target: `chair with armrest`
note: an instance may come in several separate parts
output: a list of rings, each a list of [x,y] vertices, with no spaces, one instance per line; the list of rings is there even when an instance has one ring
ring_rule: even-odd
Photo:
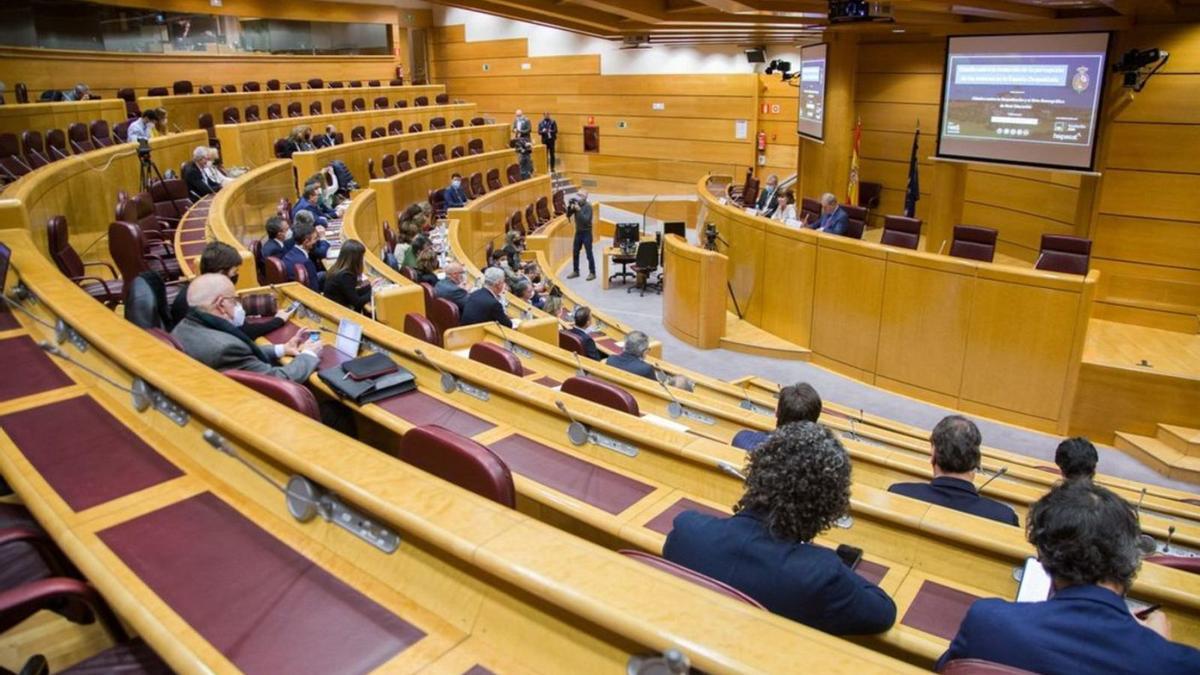
[[[739,185],[732,184],[727,187],[726,194],[730,202],[740,203],[744,203],[742,198],[745,192],[752,182],[757,186],[757,181],[754,176],[752,168],[748,168],[746,174],[743,184]]]
[[[447,208],[444,189],[439,188],[428,191],[427,196],[428,201],[431,207],[431,212],[434,218],[444,218],[447,212]]]
[[[62,274],[81,287],[91,296],[112,309],[119,305],[124,295],[123,282],[112,265],[106,262],[84,262],[70,243],[68,222],[65,216],[57,215],[50,218],[47,224],[48,246],[51,257]],[[110,275],[108,279],[86,273],[89,267],[102,268],[107,270]]]
[[[406,99],[401,98],[394,101],[393,109],[404,109],[408,107],[408,103]]]
[[[314,101],[309,104],[308,111],[309,116],[314,116],[321,115],[323,111],[322,101]]]
[[[470,177],[470,181],[471,191],[473,198],[477,198],[487,193],[487,191],[484,185],[483,176],[482,172],[476,171]]]
[[[257,284],[262,286],[267,284],[264,257],[262,252],[263,248],[263,240],[259,239],[255,239],[249,246],[255,266]]]
[[[268,91],[281,91],[281,84],[280,80],[276,79],[271,79],[266,81],[266,87]]]
[[[478,362],[519,377],[524,376],[524,369],[518,357],[510,351],[493,343],[485,342],[473,344],[469,351],[469,359]]]
[[[444,93],[440,93],[435,96],[435,105],[446,105],[450,103],[450,98],[448,94]]]
[[[447,160],[445,145],[438,143],[431,150],[431,161],[434,163],[439,163]]]
[[[327,88],[332,89],[337,89],[344,88],[345,84],[341,81],[335,80],[331,80],[326,83]]]
[[[446,128],[446,121],[445,117],[437,116],[439,117],[434,117],[429,120],[429,130],[440,130]]]
[[[398,173],[396,168],[395,155],[387,154],[382,158],[381,169],[383,177],[387,178],[395,175]]]
[[[203,85],[198,88],[198,94],[213,94],[214,90],[212,85]]]
[[[87,126],[83,123],[77,122],[69,125],[67,132],[72,154],[81,154],[96,149],[96,147],[92,141]]]
[[[482,126],[486,124],[485,118],[476,116],[470,120],[470,126]]]
[[[346,84],[351,88],[362,88],[364,83],[360,80],[351,80]]]
[[[919,246],[922,223],[920,219],[894,215],[889,215],[884,217],[883,230],[880,244],[916,250]]]
[[[587,356],[586,347],[581,337],[572,332],[565,330],[560,330],[558,343],[560,348],[572,352],[581,356]]]
[[[413,105],[416,107],[421,107],[428,106],[429,102],[428,97],[424,96],[418,96],[413,99]]]
[[[423,167],[429,165],[429,155],[428,150],[424,148],[417,149],[413,156],[413,163],[415,167]]]
[[[467,149],[468,155],[473,155],[482,154],[484,150],[484,144],[482,139],[476,138],[468,140]]]
[[[370,87],[378,87],[382,86],[380,80],[368,80],[367,82],[367,86]]]
[[[760,184],[757,178],[752,176],[748,177],[744,187],[740,194],[738,202],[742,207],[751,207],[755,205],[757,200]]]
[[[765,609],[759,602],[738,590],[722,582],[655,555],[641,551],[623,549],[618,552],[626,557],[713,591],[760,609]]]
[[[403,78],[402,77],[398,78],[393,78],[389,80],[388,86],[403,86]]]
[[[169,91],[167,87],[152,87],[147,89],[147,96],[152,97],[161,97],[170,95]]]
[[[870,211],[878,208],[880,201],[883,187],[881,183],[875,182],[860,182],[859,187],[858,206],[862,207]]]
[[[273,150],[274,156],[278,159],[286,159],[291,145],[287,138],[278,138],[273,145]]]
[[[320,420],[320,413],[317,401],[312,392],[303,385],[283,378],[242,370],[227,370],[223,373],[230,378],[267,397],[315,420]]]
[[[369,179],[373,180],[379,177],[376,172],[375,167],[375,162],[374,158],[367,158],[367,165],[368,175]]]
[[[278,120],[283,118],[282,113],[282,108],[280,103],[271,103],[266,107],[267,117],[268,120]]]
[[[456,159],[461,158],[466,156],[466,152],[465,148],[461,145],[456,145],[451,149],[450,154],[450,159]]]
[[[257,104],[253,104],[246,107],[244,111],[244,117],[247,122],[256,122],[261,120],[260,109]]]
[[[47,152],[41,132],[33,130],[24,130],[21,135],[21,143],[23,150],[23,155],[25,162],[31,169],[35,169],[45,166],[54,161]]]
[[[338,114],[343,113],[346,111],[344,99],[338,98],[339,99],[334,99],[331,103],[330,109],[331,113]]]
[[[423,315],[415,313],[407,313],[405,317],[404,326],[404,332],[410,336],[416,338],[433,345],[438,345],[437,330],[433,323]]]
[[[410,160],[410,155],[408,150],[400,150],[395,156],[396,166],[397,172],[402,173],[411,170],[413,166]]]
[[[373,106],[372,106],[374,110],[385,110],[390,108],[390,102],[386,96],[378,96],[373,99]]]
[[[509,165],[506,170],[506,177],[508,184],[513,184],[519,182],[521,179],[519,165],[515,163]]]
[[[662,293],[662,281],[650,282],[651,275],[659,269],[659,241],[641,241],[638,245],[633,270],[636,275],[636,282],[634,286],[627,289],[628,293],[638,288],[642,297],[648,288],[652,289],[659,293]]]
[[[541,226],[543,224],[537,216],[535,206],[534,204],[528,204],[523,213],[527,231],[531,233],[536,232]]]
[[[499,169],[495,168],[488,169],[486,176],[486,181],[489,192],[497,190],[503,187],[500,177]]]
[[[59,129],[49,129],[45,135],[45,139],[48,157],[53,161],[69,157],[67,138],[63,130]]]
[[[450,128],[464,128],[465,124],[461,118],[456,118],[450,122]]]
[[[194,93],[194,87],[192,82],[188,80],[181,80],[173,83],[172,90],[173,95],[188,95]]]
[[[109,124],[106,120],[100,119],[92,122],[89,126],[89,133],[94,146],[98,148],[112,146],[114,143],[110,130]]]
[[[237,86],[234,84],[222,84],[220,90],[221,93],[237,93]]]
[[[566,211],[565,198],[565,191],[560,189],[561,190],[555,190],[552,194],[552,205],[555,216],[559,216],[564,215]]]
[[[355,97],[351,102],[351,110],[355,112],[361,112],[366,110],[366,105],[364,97]]]
[[[949,251],[949,256],[976,260],[991,263],[994,257],[998,232],[996,229],[977,226],[963,225],[956,225],[953,230],[953,239]]]
[[[393,120],[388,123],[387,132],[389,136],[402,135],[404,132],[403,122],[399,120]]]
[[[460,326],[460,314],[458,306],[452,301],[439,297],[434,299],[428,313],[428,317],[437,329],[437,345],[442,346],[445,331]]]
[[[799,216],[802,220],[807,218],[810,224],[815,224],[821,215],[821,205],[818,200],[805,197],[801,199]]]
[[[181,352],[185,351],[183,345],[173,335],[162,328],[156,327],[144,328],[145,331],[167,346],[171,347],[176,350]]]
[[[516,492],[511,473],[504,461],[488,448],[473,440],[436,425],[424,425],[409,430],[402,439],[396,454],[398,459],[474,493],[510,508],[516,508]]]
[[[1039,270],[1081,275],[1087,275],[1090,259],[1090,252],[1092,243],[1090,239],[1068,235],[1042,234],[1039,255],[1034,267]]]
[[[131,88],[122,88],[117,91],[117,98],[123,100],[125,105],[127,118],[131,119],[135,119],[141,115],[141,110],[137,103],[137,99],[135,91]]]
[[[247,92],[256,92],[261,91],[261,86],[259,82],[255,81],[248,81],[243,83],[242,87],[242,91]]]
[[[640,416],[639,407],[637,401],[628,391],[610,382],[587,376],[573,376],[564,381],[560,388],[563,393],[582,398],[615,410],[635,416]]]
[[[324,89],[324,81],[320,78],[310,78],[307,82],[309,89]]]
[[[294,91],[302,90],[302,82],[289,82],[284,84],[284,90]]]
[[[854,239],[862,239],[865,229],[868,212],[866,208],[859,206],[842,204],[841,207],[847,214],[848,218],[848,222],[846,230],[843,236]]]
[[[181,177],[161,180],[155,180],[150,183],[149,192],[155,214],[159,220],[166,224],[169,229],[175,227],[183,216],[192,205],[186,182]]]
[[[239,124],[241,121],[241,115],[239,109],[233,106],[228,106],[223,109],[222,116],[223,124]]]
[[[109,225],[108,243],[110,254],[124,281],[123,292],[128,295],[131,284],[142,272],[155,271],[171,285],[179,274],[173,275],[164,258],[160,255],[146,252],[147,244],[141,228],[136,224],[123,221],[115,221]]]
[[[277,257],[269,256],[263,258],[263,260],[266,283],[272,285],[286,283],[288,280],[285,266],[281,259]]]
[[[0,178],[7,182],[11,182],[33,170],[20,154],[20,147],[17,135],[13,133],[2,133],[0,137]]]
[[[210,145],[216,144],[217,138],[215,127],[215,123],[211,113],[205,112],[198,115],[197,128],[207,131],[208,141]]]
[[[416,122],[409,125],[408,129],[408,133],[418,133],[423,131],[424,129],[423,125],[419,122]]]
[[[543,196],[538,198],[535,204],[535,208],[538,219],[542,225],[549,222],[553,217],[550,210],[548,197]]]
[[[295,101],[288,103],[287,110],[287,114],[288,118],[297,118],[303,116],[303,110],[301,102]]]

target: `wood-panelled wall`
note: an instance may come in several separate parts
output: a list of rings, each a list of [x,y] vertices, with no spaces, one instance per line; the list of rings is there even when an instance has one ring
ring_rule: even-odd
[[[1096,208],[1091,220],[1089,236],[1093,239],[1093,264],[1102,271],[1097,310],[1098,317],[1195,333],[1200,331],[1200,171],[1200,27],[1194,24],[1139,28],[1116,37],[1115,54],[1134,48],[1160,47],[1171,53],[1167,65],[1151,79],[1141,93],[1129,94],[1115,86],[1106,101],[1108,126],[1099,164],[1102,174]]]
[[[433,31],[433,81],[445,84],[450,96],[477,103],[481,113],[509,123],[516,109],[523,109],[536,125],[543,112],[550,111],[559,124],[558,166],[597,191],[619,194],[693,194],[695,179],[709,171],[740,174],[757,159],[754,148],[760,81],[757,75],[601,75],[599,54],[528,58],[526,39],[465,42],[463,26],[445,26]],[[583,127],[591,115],[600,129],[600,153],[583,153]],[[778,167],[789,167],[786,148],[769,155]],[[747,121],[746,139],[735,138],[735,120]]]

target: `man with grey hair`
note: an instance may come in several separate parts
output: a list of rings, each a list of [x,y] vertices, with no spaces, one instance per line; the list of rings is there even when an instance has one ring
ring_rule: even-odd
[[[83,83],[77,83],[73,89],[62,92],[62,101],[78,101],[89,100],[93,98],[90,92],[89,86]]]
[[[205,170],[209,161],[208,146],[198,146],[193,150],[192,161],[185,164],[183,171],[183,177],[192,196],[195,199],[217,192],[221,186],[213,183],[205,176]]]
[[[326,231],[325,227],[317,223],[317,218],[312,211],[304,210],[295,213],[293,220],[293,226],[299,225],[312,226],[317,235],[317,241],[314,245],[310,254],[310,258],[319,269],[323,269],[324,264],[323,262],[327,257],[331,244],[325,239]]]
[[[611,356],[606,360],[606,364],[653,380],[657,380],[654,367],[645,361],[644,357],[649,347],[649,337],[641,331],[632,331],[627,335],[623,349],[623,353]]]
[[[778,183],[778,175],[772,174],[767,177],[766,182],[759,194],[755,207],[759,214],[768,217],[772,215],[777,205]]]
[[[820,197],[821,209],[821,215],[813,227],[819,231],[837,235],[844,235],[848,229],[849,221],[847,212],[839,206],[836,196],[831,193],[825,193]]]
[[[461,315],[465,308],[469,292],[465,283],[465,270],[459,262],[451,262],[444,267],[445,277],[438,281],[434,289],[434,295],[452,302],[458,306]]]
[[[590,281],[595,279],[595,264],[592,245],[593,241],[592,225],[593,221],[593,207],[587,200],[588,196],[587,190],[579,190],[574,198],[567,204],[566,215],[574,220],[575,230],[572,252],[573,271],[566,278],[579,278],[580,256],[580,250],[583,249],[586,253],[589,270],[589,274],[586,280]]]
[[[497,322],[506,327],[513,328],[512,323],[506,313],[501,299],[505,293],[506,285],[506,276],[504,271],[497,267],[489,267],[483,273],[483,287],[470,294],[467,299],[460,317],[460,325],[467,325],[483,323]]]
[[[300,331],[287,343],[264,350],[257,345],[242,330],[245,314],[230,278],[223,274],[212,273],[199,275],[189,284],[186,297],[190,309],[185,317],[171,332],[188,355],[216,370],[242,370],[274,376],[302,383],[317,369],[321,343],[306,341],[306,332]],[[283,356],[295,356],[287,365],[279,365],[278,360]]]

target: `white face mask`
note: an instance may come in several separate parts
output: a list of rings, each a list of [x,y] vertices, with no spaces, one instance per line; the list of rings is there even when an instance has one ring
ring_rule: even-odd
[[[232,319],[232,322],[235,327],[242,327],[245,322],[246,317],[245,310],[240,303],[235,304],[234,315]]]
[[[462,182],[458,179],[454,179],[453,181],[452,179],[452,187],[456,188],[456,189],[460,187],[461,183]]]

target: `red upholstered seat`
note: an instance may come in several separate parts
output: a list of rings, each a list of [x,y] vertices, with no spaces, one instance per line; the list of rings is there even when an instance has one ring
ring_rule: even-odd
[[[286,283],[288,280],[285,266],[281,259],[277,257],[269,256],[263,258],[265,277],[266,283],[272,285]]]
[[[260,109],[258,105],[254,104],[255,105],[250,105],[245,108],[244,115],[246,121],[251,122],[261,121]]]
[[[553,217],[550,211],[549,202],[548,198],[543,196],[538,199],[535,205],[535,209],[539,220],[542,224],[549,222]]]
[[[404,327],[404,333],[433,345],[439,345],[437,330],[433,323],[423,315],[415,313],[407,313],[405,316]]]
[[[365,140],[367,137],[365,126],[360,125],[352,128],[351,133],[351,140],[355,142]]]
[[[991,263],[994,256],[998,231],[992,228],[964,225],[958,225],[954,227],[952,243],[949,252],[950,256],[977,260]]]
[[[277,91],[281,90],[281,84],[280,80],[276,79],[269,79],[266,83],[267,91]]]
[[[738,590],[722,582],[655,555],[640,551],[623,549],[618,553],[643,564],[660,570],[726,596],[760,609],[764,609],[760,603]]]
[[[453,147],[450,152],[450,158],[455,159],[464,157],[466,154],[465,148],[460,145]]]
[[[283,159],[287,158],[287,154],[290,144],[287,138],[280,138],[275,141],[273,148],[274,156],[278,159]]]
[[[883,233],[881,239],[881,244],[916,250],[919,245],[922,222],[920,219],[910,218],[903,216],[889,215],[884,217]]]
[[[56,157],[51,157],[47,152],[41,132],[31,130],[24,130],[21,135],[21,139],[25,161],[31,169],[36,169],[55,161]]]
[[[413,103],[414,106],[428,106],[429,102],[428,97],[424,96],[418,96],[414,98]]]
[[[861,239],[865,230],[867,216],[868,212],[866,208],[854,205],[843,204],[841,207],[848,215],[848,225],[844,236],[855,239]]]
[[[223,124],[237,124],[241,122],[241,117],[239,109],[233,106],[228,106],[223,109],[222,116]]]
[[[437,343],[440,347],[445,331],[458,326],[460,321],[460,314],[458,306],[454,303],[444,298],[434,298],[428,317],[437,329]]]
[[[95,149],[95,146],[91,140],[87,126],[80,122],[70,124],[67,131],[69,143],[73,154],[81,154]]]
[[[315,420],[320,420],[320,414],[317,402],[312,392],[302,385],[286,379],[264,374],[238,370],[226,370],[225,375],[259,393]]]
[[[748,176],[744,186],[737,201],[743,206],[750,206],[755,204],[757,199],[760,185],[758,179],[752,176]]]
[[[586,356],[586,347],[581,337],[569,331],[559,330],[559,347],[566,350],[573,352],[582,356]]]
[[[957,659],[947,662],[939,672],[945,675],[1035,675],[1030,671],[980,659]]]
[[[447,209],[444,190],[440,188],[429,190],[427,194],[427,198],[431,207],[432,215],[436,218],[441,218],[446,217]]]
[[[386,129],[381,126],[372,128],[370,135],[371,138],[384,138],[387,134]]]
[[[288,102],[287,111],[287,115],[289,118],[302,117],[303,115],[302,105],[299,101]]]
[[[307,82],[309,89],[324,89],[324,81],[320,78],[310,78]]]
[[[367,164],[368,176],[372,181],[380,177],[376,174],[375,166],[375,162],[374,158],[367,158]]]
[[[118,277],[114,268],[106,262],[85,263],[70,244],[68,224],[65,216],[52,216],[47,224],[47,232],[50,255],[61,272],[85,290],[93,297],[114,309],[121,301],[124,295],[123,281]],[[101,267],[108,270],[108,278],[88,275],[85,269],[90,266]]]
[[[509,165],[506,170],[506,177],[509,184],[513,184],[519,182],[521,179],[519,166],[515,163]]]
[[[515,508],[516,498],[511,472],[505,463],[490,449],[470,439],[436,425],[414,427],[404,435],[397,453],[399,459],[458,486],[510,508]]]
[[[486,342],[480,342],[473,345],[468,353],[470,359],[484,364],[519,377],[524,376],[524,369],[518,357],[511,352],[495,344]]]
[[[413,168],[410,158],[410,154],[408,150],[402,150],[397,152],[396,157],[396,168],[399,173],[407,172]]]
[[[807,217],[810,223],[815,223],[821,214],[821,203],[817,200],[805,197],[801,201],[800,215],[801,219]]]
[[[388,123],[387,130],[388,135],[402,135],[404,132],[403,122],[399,120],[393,120]]]
[[[259,82],[255,81],[248,81],[243,83],[242,88],[243,92],[254,92],[261,91],[261,86]]]
[[[183,345],[172,335],[161,328],[153,327],[144,329],[151,335],[167,345],[179,351],[184,351]]]
[[[266,107],[267,117],[270,120],[275,120],[282,119],[282,109],[280,103],[271,103]]]
[[[331,103],[331,113],[344,113],[346,109],[345,106],[345,100],[340,98],[338,99],[334,99]]]
[[[383,177],[390,177],[397,174],[395,159],[395,155],[387,154],[382,159],[381,168]]]
[[[482,154],[484,150],[484,144],[482,139],[476,138],[469,140],[467,146],[468,155],[473,155]]]
[[[450,103],[450,99],[448,94],[444,93],[440,93],[435,96],[435,103],[438,105],[445,105]]]
[[[573,376],[565,381],[560,388],[562,392],[588,400],[610,408],[636,416],[640,415],[638,404],[636,400],[631,394],[620,387],[605,381],[590,377]]]
[[[110,127],[106,120],[100,119],[92,122],[89,127],[89,131],[93,144],[98,148],[112,146],[114,142],[110,132]]]
[[[443,162],[447,160],[445,144],[436,144],[431,151],[431,158],[432,162],[437,163]]]
[[[450,124],[450,128],[463,128],[465,125],[464,121],[460,118],[455,118]]]
[[[557,190],[552,193],[552,205],[555,216],[562,216],[565,212],[565,192],[562,190]]]
[[[472,198],[477,198],[487,193],[487,190],[484,185],[483,174],[477,171],[470,176],[470,189],[471,187]]]
[[[415,151],[413,155],[413,163],[415,167],[421,167],[429,165],[429,154],[427,149],[422,148]]]
[[[357,112],[365,111],[366,107],[365,98],[359,97],[355,98],[351,101],[351,110]]]
[[[213,85],[203,85],[198,88],[198,93],[203,94],[214,94]]]
[[[169,281],[178,278],[178,271],[173,273],[167,262],[161,255],[147,252],[146,240],[141,228],[136,224],[123,221],[116,221],[110,224],[108,232],[108,242],[110,254],[124,281],[123,289],[127,292],[134,279],[140,274],[147,271],[155,271]]]
[[[1146,557],[1144,561],[1196,574],[1200,574],[1200,558],[1196,557],[1166,554],[1159,554]]]
[[[194,93],[193,83],[188,80],[181,80],[173,83],[172,88],[173,95],[188,95]]]
[[[186,182],[178,178],[160,180],[156,180],[150,183],[149,194],[152,203],[154,214],[159,220],[171,224],[176,224],[185,215],[192,204]]]
[[[1040,252],[1034,269],[1082,275],[1087,275],[1090,260],[1091,240],[1084,238],[1066,235],[1043,234],[1041,238]]]
[[[408,107],[408,103],[406,99],[400,98],[402,99],[398,99],[394,102],[393,109],[403,109]]]
[[[0,134],[0,180],[12,181],[30,172],[33,168],[21,157],[18,136],[14,133]]]
[[[322,101],[314,101],[309,104],[308,112],[310,116],[322,115],[323,111]],[[335,110],[331,112],[341,112]]]
[[[154,97],[169,96],[169,91],[167,87],[152,87],[147,89],[147,96]]]
[[[131,88],[122,88],[117,91],[117,98],[123,100],[125,105],[127,118],[134,119],[141,115],[141,110],[137,103],[137,97],[135,91]]]
[[[373,109],[378,110],[385,110],[390,108],[389,99],[385,96],[378,96],[373,99]]]
[[[493,168],[488,170],[486,176],[486,180],[488,191],[494,191],[502,188],[503,185],[500,179],[499,169]]]

